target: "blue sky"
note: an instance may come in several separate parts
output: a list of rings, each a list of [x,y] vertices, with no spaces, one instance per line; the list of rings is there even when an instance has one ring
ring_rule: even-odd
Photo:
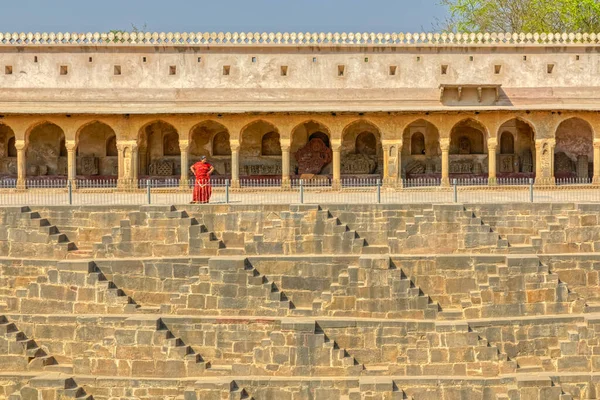
[[[443,18],[445,9],[438,5],[439,0],[228,0],[190,0],[186,1],[168,0],[103,0],[99,1],[83,0],[4,0],[0,9],[0,32],[7,32],[99,32],[114,29],[130,30],[132,23],[141,28],[145,23],[148,31],[178,31],[182,32],[213,31],[269,31],[364,32],[413,32],[430,31],[436,17]]]

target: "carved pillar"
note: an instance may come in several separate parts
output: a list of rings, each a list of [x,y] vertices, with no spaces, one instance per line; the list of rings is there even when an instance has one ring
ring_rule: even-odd
[[[15,145],[17,152],[17,188],[25,188],[26,176],[26,148],[24,140],[16,140]]]
[[[124,146],[121,144],[117,144],[118,158],[118,185],[121,185],[121,182],[123,178],[124,164],[124,159],[123,161],[124,153]]]
[[[231,149],[231,187],[239,187],[239,153],[240,145],[238,141],[233,141],[230,143]]]
[[[132,174],[131,176],[133,187],[136,188],[138,187],[139,167],[138,156],[138,147],[137,143],[135,143],[131,145],[132,162],[132,169],[131,167]]]
[[[387,185],[396,185],[401,179],[401,155],[403,143],[402,140],[396,140],[392,141],[384,141],[382,145],[384,153],[384,166],[383,183]]]
[[[535,185],[555,185],[554,170],[554,155],[555,139],[538,139],[536,142],[536,174]]]
[[[596,185],[600,185],[600,139],[594,139],[593,146],[594,146],[593,159],[593,184]]]
[[[67,151],[67,175],[68,179],[73,185],[76,177],[76,142],[73,140],[66,140],[65,144]]]
[[[332,160],[333,166],[333,174],[332,187],[337,188],[341,188],[341,141],[332,141],[331,144],[333,156]]]
[[[188,162],[189,154],[189,140],[180,140],[179,142],[181,162],[181,169],[180,186],[184,187],[188,187],[189,173],[189,160]]]
[[[282,187],[290,187],[290,144],[290,140],[281,140],[282,160]]]
[[[442,153],[442,162],[441,185],[443,186],[450,186],[449,173],[449,156],[450,138],[441,138],[440,141],[440,146]]]
[[[118,186],[122,188],[126,188],[130,187],[137,188],[138,169],[137,148],[137,143],[134,141],[118,141],[117,146],[119,158],[119,177]]]
[[[497,163],[496,158],[497,142],[497,138],[489,138],[488,141],[488,179],[489,185],[496,185],[496,175]]]

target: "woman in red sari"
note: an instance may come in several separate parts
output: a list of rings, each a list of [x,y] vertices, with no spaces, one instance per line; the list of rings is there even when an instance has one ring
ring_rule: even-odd
[[[214,172],[214,167],[208,163],[205,156],[202,156],[200,161],[191,166],[190,170],[195,175],[195,183],[193,193],[193,199],[192,204],[200,203],[204,204],[209,202],[212,192],[212,187],[210,183],[210,175]]]

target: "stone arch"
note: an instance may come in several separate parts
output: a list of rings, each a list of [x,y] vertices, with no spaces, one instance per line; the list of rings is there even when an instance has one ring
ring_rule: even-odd
[[[344,128],[342,136],[341,157],[341,175],[377,175],[382,176],[383,170],[383,151],[381,143],[381,132],[377,126],[368,120],[362,119],[351,123]]]
[[[57,125],[53,123],[44,121],[34,125],[28,130],[26,138],[27,147],[26,154],[26,174],[33,177],[40,176],[45,176],[62,177],[67,175],[67,162],[64,131]]]
[[[16,144],[16,138],[12,129],[8,125],[0,124],[0,176],[16,176],[17,172],[17,152],[15,144]]]
[[[450,174],[460,177],[486,177],[488,172],[489,165],[487,152],[487,129],[483,124],[473,119],[468,118],[461,121],[455,124],[450,133],[449,170]]]
[[[331,175],[333,171],[331,162],[322,161],[332,157],[318,158],[312,149],[308,147],[309,143],[312,139],[319,139],[324,143],[324,148],[319,148],[320,152],[331,153],[331,136],[330,129],[323,123],[317,120],[312,119],[301,122],[292,129],[290,151],[290,167],[291,175],[300,175],[308,173],[307,167],[310,163],[311,173],[320,170],[319,174],[326,175]],[[308,162],[304,167],[299,165],[297,156],[300,149],[304,149],[302,154],[306,153],[305,157],[310,157],[311,154],[314,155],[315,163]]]
[[[282,173],[281,154],[263,155],[263,139],[266,135],[269,141],[268,146],[275,151],[277,148],[281,149],[280,138],[279,132],[275,125],[265,120],[260,119],[247,124],[240,132],[240,177],[248,177],[269,178],[276,177],[280,178]]]
[[[527,127],[532,135],[532,138],[534,141],[537,136],[536,128],[534,123],[528,119],[520,116],[515,117],[511,117],[504,120],[502,122],[499,126],[499,128],[496,133],[497,140],[500,141],[501,134],[505,131],[507,126],[510,126],[518,124],[522,127]]]
[[[118,175],[118,154],[108,154],[110,140],[114,142],[114,149],[110,148],[111,152],[116,150],[116,134],[112,127],[100,121],[93,121],[86,124],[79,129],[77,133],[76,172],[77,175],[88,177],[92,176],[113,177]]]
[[[440,136],[438,128],[431,122],[425,119],[418,119],[405,126],[403,133],[403,145],[401,163],[402,161],[402,176],[409,179],[414,178],[431,178],[436,179],[441,177],[441,161]],[[423,147],[415,144],[415,138],[420,139],[417,135],[423,136]]]
[[[155,120],[144,125],[140,130],[138,136],[138,149],[139,175],[155,178],[174,178],[180,176],[181,172],[181,158],[179,152],[179,133],[174,126],[162,120]]]
[[[231,172],[231,157],[230,134],[227,128],[222,124],[213,120],[205,120],[195,125],[190,131],[189,162],[192,165],[200,160],[200,157],[205,156],[215,169],[215,175],[226,176],[230,176]]]
[[[554,176],[558,179],[567,178],[590,179],[593,175],[593,146],[594,132],[593,128],[589,122],[579,117],[572,117],[563,120],[557,127],[555,134],[556,144],[554,151]]]
[[[534,126],[528,121],[519,117],[508,119],[501,124],[498,130],[498,144],[496,149],[497,157],[497,177],[529,177],[533,178],[535,175],[535,133]],[[512,152],[507,146],[507,138],[512,138]]]

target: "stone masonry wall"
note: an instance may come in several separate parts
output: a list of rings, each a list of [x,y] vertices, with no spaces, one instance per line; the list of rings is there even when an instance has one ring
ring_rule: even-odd
[[[425,205],[414,206],[248,206],[38,207],[0,208],[0,397],[13,400],[81,398],[108,399],[287,399],[292,400],[333,399],[355,400],[426,399],[594,399],[599,392],[600,294],[596,232],[600,207],[591,204],[505,205]]]

